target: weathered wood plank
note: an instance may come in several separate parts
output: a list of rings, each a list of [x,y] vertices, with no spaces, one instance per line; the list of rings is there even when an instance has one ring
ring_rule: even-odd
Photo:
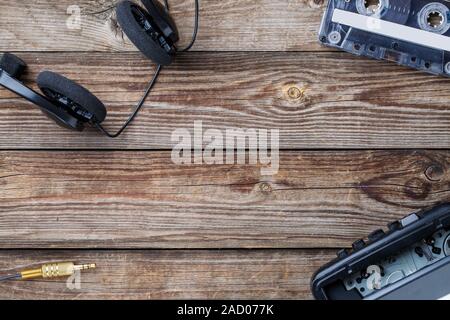
[[[268,251],[191,251],[25,251],[0,251],[0,270],[7,270],[13,268],[23,268],[53,261],[96,262],[99,269],[81,274],[81,289],[69,290],[64,280],[20,282],[0,282],[0,299],[311,299],[309,286],[310,278],[317,268],[332,258],[333,254],[329,251],[304,250]]]
[[[257,248],[300,248],[347,247],[355,240],[388,223],[425,206],[450,199],[448,170],[450,157],[449,151],[359,151],[337,152],[282,152],[280,160],[280,170],[276,176],[261,176],[260,166],[244,165],[197,165],[183,166],[171,164],[170,152],[4,152],[0,153],[0,248]]]
[[[175,65],[164,70],[157,86],[133,126],[118,140],[102,138],[93,129],[82,135],[59,128],[26,102],[5,90],[0,89],[0,148],[25,149],[29,148],[170,149],[176,144],[170,140],[174,129],[186,128],[192,131],[195,120],[202,120],[204,129],[225,129],[230,127],[272,129],[280,129],[280,147],[292,149],[327,148],[448,148],[450,144],[450,90],[444,89],[450,86],[448,79],[431,76],[387,63],[357,58],[347,54],[329,53],[191,53],[181,57]],[[32,83],[41,69],[48,69],[60,72],[88,87],[106,103],[109,113],[105,126],[112,130],[118,128],[127,118],[132,107],[139,99],[154,68],[137,54],[106,55],[99,53],[83,54],[65,53],[46,53],[42,54],[24,54],[23,58],[30,63],[30,71],[25,78],[26,83]]]
[[[265,0],[201,0],[201,24],[197,43],[193,49],[203,51],[254,51],[325,50],[318,43],[318,30],[324,7],[323,0],[283,0],[279,1]],[[82,0],[75,2],[68,0],[54,1],[48,0],[23,2],[11,0],[3,0],[0,4],[0,51],[125,51],[136,50],[123,33],[118,25],[114,10],[117,0]],[[194,5],[192,0],[170,0],[172,14],[179,28],[182,41],[180,47],[189,41],[192,33]],[[67,13],[69,8],[74,5],[78,6],[80,11],[80,24],[73,23],[76,16]],[[68,22],[71,28],[67,28]]]

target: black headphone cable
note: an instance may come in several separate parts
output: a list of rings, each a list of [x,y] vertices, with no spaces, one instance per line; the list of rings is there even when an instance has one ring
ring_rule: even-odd
[[[0,276],[0,282],[6,281],[15,280],[21,279],[21,275],[19,273],[17,274],[8,275],[4,276]]]
[[[107,136],[111,138],[116,138],[121,135],[124,130],[125,130],[138,114],[142,107],[146,99],[150,93],[152,89],[156,83],[158,77],[161,71],[162,67],[161,65],[158,65],[157,69],[145,92],[132,114],[118,132],[114,134],[109,133],[100,123],[95,122],[95,127],[98,129]]]

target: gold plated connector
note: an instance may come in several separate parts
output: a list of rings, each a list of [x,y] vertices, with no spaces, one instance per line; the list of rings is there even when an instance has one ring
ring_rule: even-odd
[[[88,264],[76,265],[72,262],[62,262],[60,263],[55,263],[45,264],[40,268],[35,269],[27,270],[20,272],[21,278],[22,280],[26,280],[40,278],[49,278],[66,277],[71,276],[77,271],[92,269],[96,268],[96,264]]]

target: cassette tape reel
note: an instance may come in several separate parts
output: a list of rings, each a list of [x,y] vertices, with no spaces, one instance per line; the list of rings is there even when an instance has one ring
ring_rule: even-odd
[[[322,21],[320,32],[320,41],[325,45],[337,48],[353,54],[378,59],[391,61],[420,70],[439,75],[450,76],[450,2],[445,0],[431,2],[422,0],[330,0]]]

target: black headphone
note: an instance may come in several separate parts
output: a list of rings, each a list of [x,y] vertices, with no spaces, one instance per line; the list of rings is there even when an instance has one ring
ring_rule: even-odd
[[[37,84],[44,95],[40,94],[23,84],[20,79],[26,68],[26,63],[13,54],[5,53],[0,61],[0,85],[24,98],[39,107],[44,113],[63,127],[83,132],[86,124],[92,125],[106,135],[113,138],[118,137],[133,120],[140,110],[148,95],[155,84],[163,65],[167,66],[172,63],[177,52],[183,52],[189,50],[193,45],[197,37],[199,16],[199,0],[195,0],[195,26],[193,36],[189,45],[183,49],[178,49],[175,45],[179,39],[178,31],[174,22],[168,13],[169,7],[166,0],[164,6],[154,0],[141,0],[144,8],[131,1],[122,1],[116,6],[117,19],[124,32],[133,44],[148,58],[158,64],[157,69],[146,90],[131,116],[117,133],[111,134],[101,126],[107,114],[104,104],[95,96],[85,88],[61,75],[50,71],[42,71],[37,78]]]

